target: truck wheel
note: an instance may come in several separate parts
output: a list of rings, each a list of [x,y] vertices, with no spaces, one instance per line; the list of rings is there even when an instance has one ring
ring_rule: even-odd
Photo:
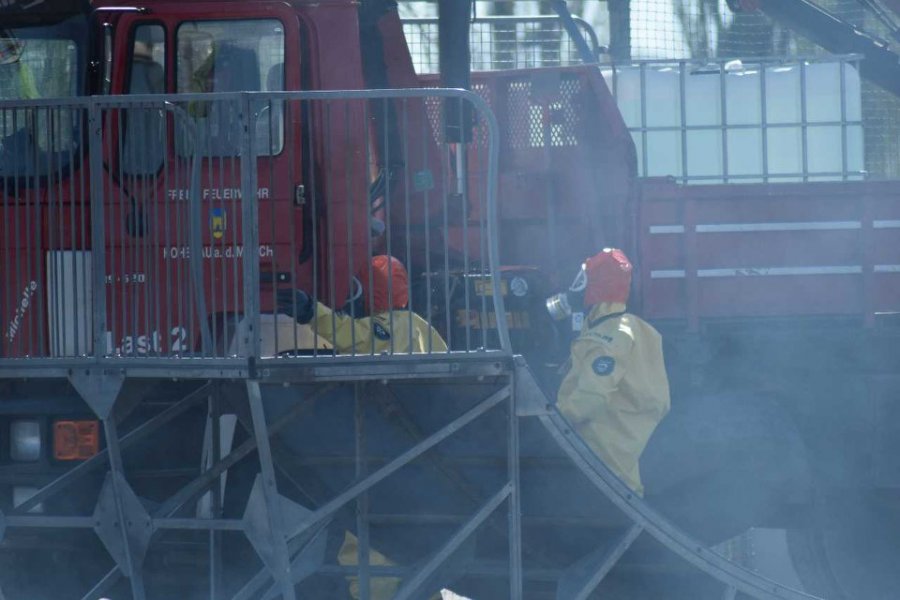
[[[827,499],[821,502],[814,526],[804,530],[789,530],[788,545],[795,568],[807,592],[832,600],[849,600],[894,597],[900,585],[900,574],[897,570],[895,561],[900,549],[900,509],[869,494]]]

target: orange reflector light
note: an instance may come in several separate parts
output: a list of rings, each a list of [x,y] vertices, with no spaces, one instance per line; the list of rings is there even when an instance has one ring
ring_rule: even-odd
[[[94,420],[85,421],[57,421],[54,425],[54,457],[58,460],[85,460],[97,454],[99,449],[99,422]]]

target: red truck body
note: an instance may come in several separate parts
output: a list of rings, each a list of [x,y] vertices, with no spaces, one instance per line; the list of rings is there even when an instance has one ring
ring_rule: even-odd
[[[684,321],[694,331],[703,320],[816,316],[856,317],[868,328],[883,320],[875,316],[897,311],[900,286],[897,252],[899,207],[894,186],[886,182],[691,186],[636,178],[633,142],[604,80],[593,66],[474,73],[472,88],[491,104],[500,125],[499,205],[501,258],[504,264],[535,267],[545,273],[550,287],[565,285],[581,260],[601,246],[616,245],[630,249],[640,270],[634,304],[651,320]],[[297,248],[310,243],[304,223],[313,202],[335,232],[366,219],[364,183],[340,181],[351,160],[353,171],[366,172],[384,148],[364,150],[369,142],[357,136],[363,128],[340,126],[366,118],[355,105],[345,113],[314,114],[315,126],[305,124],[299,110],[292,110],[284,132],[285,153],[259,159],[260,183],[260,255],[263,271],[292,272],[298,287],[313,287],[310,262],[297,260]],[[94,5],[115,28],[110,91],[127,94],[130,69],[127,59],[135,25],[156,23],[166,29],[166,47],[175,49],[178,26],[187,20],[278,18],[284,25],[284,89],[357,89],[365,86],[358,44],[334,47],[332,39],[359,39],[358,11],[352,3],[213,2],[155,3],[147,14],[104,12],[107,2]],[[114,152],[109,153],[108,209],[114,222],[129,218],[121,198],[126,195],[146,207],[145,218],[159,224],[170,218],[170,227],[136,243],[125,227],[108,230],[111,308],[129,306],[130,315],[110,314],[112,349],[127,337],[168,337],[165,332],[134,330],[121,321],[146,321],[159,303],[176,298],[186,281],[151,281],[152,294],[141,291],[130,265],[151,264],[150,273],[165,273],[171,260],[187,262],[183,192],[162,178],[123,177]],[[23,234],[40,228],[43,249],[88,247],[90,222],[73,226],[66,219],[82,220],[87,206],[64,207],[82,201],[79,191],[89,186],[89,173],[77,170],[58,189],[41,188],[6,194],[2,209],[9,235],[4,258],[8,293],[0,295],[3,314],[15,314],[1,343],[4,356],[41,355],[10,333],[44,328],[40,311],[28,311],[30,282],[46,279],[46,261],[18,253],[34,240]],[[231,264],[236,256],[255,253],[235,246],[241,224],[238,203],[240,176],[227,161],[208,158],[201,164],[204,222],[224,213],[225,231],[214,238],[210,228],[203,227],[203,254],[210,263],[206,282],[210,313],[241,311],[240,299],[215,291],[240,285],[242,271]],[[434,76],[416,77],[397,14],[389,14],[379,24],[388,79],[392,87],[439,84]],[[332,283],[318,282],[338,303],[346,295],[349,278],[342,266],[364,264],[366,243],[336,237],[329,249],[319,235],[320,251],[332,252]],[[411,169],[440,169],[442,158],[425,130],[439,131],[439,123],[406,122],[410,140],[424,140],[406,150]],[[441,242],[477,261],[483,248],[477,231],[451,224]],[[438,193],[407,216],[400,201],[394,201],[393,227],[400,230],[407,217],[417,224],[441,211]],[[193,346],[201,328],[184,310],[166,330],[186,327]],[[309,188],[309,178],[318,179],[317,197],[301,207],[293,201],[299,185]],[[177,91],[175,51],[166,52],[166,92]],[[107,149],[121,144],[119,128],[111,116]],[[477,218],[483,201],[474,190],[469,199],[470,217]],[[302,155],[311,152],[316,155],[311,168]],[[323,132],[306,141],[303,130]],[[423,249],[426,242],[419,234],[414,246]],[[470,167],[483,158],[471,152]],[[264,290],[263,309],[272,306]]]
[[[644,180],[641,189],[640,218],[640,255],[643,310],[650,319],[683,320],[695,331],[702,320],[790,317],[794,318],[830,316],[856,319],[861,327],[886,326],[900,310],[900,195],[892,182],[849,182],[758,185],[680,186],[665,180]]]

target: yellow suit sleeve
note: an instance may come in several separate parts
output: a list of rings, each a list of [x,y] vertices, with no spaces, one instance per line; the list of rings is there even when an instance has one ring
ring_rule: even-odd
[[[314,331],[332,343],[338,353],[349,353],[353,352],[367,354],[372,352],[372,326],[369,318],[361,319],[356,319],[348,315],[338,313],[321,303],[317,302],[313,325]],[[374,351],[378,351],[377,344]]]

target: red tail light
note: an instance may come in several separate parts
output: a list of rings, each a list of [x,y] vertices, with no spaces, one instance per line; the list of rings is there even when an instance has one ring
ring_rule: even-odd
[[[99,450],[99,422],[94,420],[85,421],[59,421],[54,424],[54,457],[58,460],[68,461],[73,460],[85,460],[97,454]]]

